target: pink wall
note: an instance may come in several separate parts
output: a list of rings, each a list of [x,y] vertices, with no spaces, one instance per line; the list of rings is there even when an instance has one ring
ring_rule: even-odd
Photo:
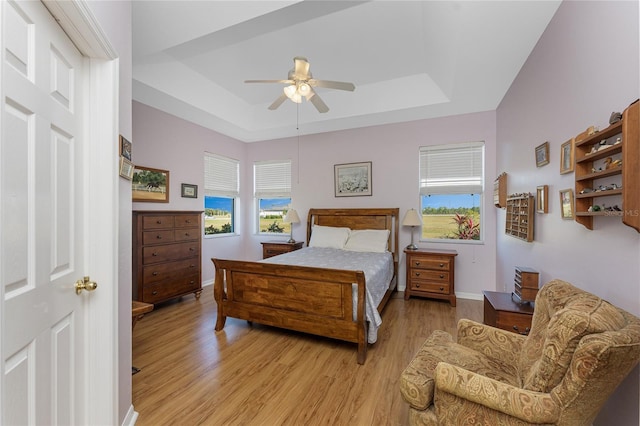
[[[489,191],[484,199],[485,215],[485,244],[420,243],[422,247],[456,249],[459,254],[456,260],[456,292],[462,297],[480,298],[482,289],[495,289],[495,209],[492,204],[492,183],[495,176],[495,112],[490,112],[312,135],[301,135],[300,139],[292,138],[245,144],[134,101],[133,159],[135,164],[170,170],[170,204],[133,203],[133,209],[203,209],[202,190],[197,200],[180,198],[180,183],[193,183],[203,188],[203,152],[207,151],[241,160],[241,178],[240,217],[237,229],[239,236],[205,238],[203,245],[203,282],[212,283],[214,273],[210,257],[220,257],[253,260],[262,258],[260,241],[271,239],[255,234],[252,166],[255,161],[274,159],[292,159],[292,203],[305,222],[309,207],[400,207],[402,216],[408,208],[419,208],[418,183],[418,149],[422,145],[485,140],[486,147],[486,180]],[[334,197],[333,164],[372,161],[373,196],[338,198]],[[294,227],[294,237],[299,240],[305,240],[306,224],[302,223]],[[409,231],[401,228],[400,247],[406,246],[410,239]],[[399,285],[404,290],[404,265],[401,265]]]
[[[512,291],[515,265],[529,266],[541,271],[541,284],[555,278],[563,279],[596,294],[633,313],[640,315],[640,235],[633,229],[622,224],[619,218],[602,217],[594,219],[594,230],[588,230],[574,221],[562,220],[560,216],[559,189],[574,188],[574,173],[559,175],[560,145],[593,124],[605,129],[612,111],[621,111],[639,97],[639,21],[638,2],[583,2],[569,1],[562,4],[497,110],[498,172],[508,172],[508,193],[535,192],[538,185],[549,185],[549,214],[535,214],[535,242],[527,243],[506,236],[502,230],[505,219],[504,209],[498,211],[497,256],[497,275],[500,290]],[[600,415],[597,424],[638,424],[638,372],[637,368]],[[545,141],[550,141],[550,164],[537,169],[534,160],[534,148]],[[621,202],[612,200],[610,205]]]

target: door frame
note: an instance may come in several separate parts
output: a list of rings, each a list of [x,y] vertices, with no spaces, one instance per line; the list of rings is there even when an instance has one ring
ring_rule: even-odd
[[[87,201],[85,208],[85,259],[84,271],[100,286],[86,301],[84,312],[85,336],[86,370],[78,373],[84,375],[85,395],[77,395],[76,402],[84,405],[86,418],[83,424],[119,424],[119,400],[118,279],[118,253],[119,201],[118,162],[119,66],[118,55],[100,26],[85,0],[41,0],[85,57],[85,112],[83,118],[84,137],[87,142],[84,157],[85,164],[83,176]]]

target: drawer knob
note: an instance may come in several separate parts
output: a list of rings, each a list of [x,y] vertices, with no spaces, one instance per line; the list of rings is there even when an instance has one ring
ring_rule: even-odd
[[[420,265],[420,262],[419,261],[415,261],[415,265],[418,266]]]
[[[155,257],[159,255],[158,254],[157,252],[153,252],[152,255],[153,256]]]
[[[152,294],[153,295],[157,295],[157,291],[153,291]]]
[[[157,235],[156,238],[158,239],[162,239],[162,236],[161,235]]]
[[[162,224],[162,221],[161,220],[157,220],[156,223],[158,224]]]
[[[157,270],[156,272],[155,270],[152,274],[153,276],[157,276],[158,274]]]
[[[420,285],[418,282],[416,285],[416,288],[419,288],[420,286]]]
[[[444,267],[444,263],[440,263],[439,267],[440,265],[440,267]]]
[[[193,251],[192,252],[196,250],[192,247],[191,248],[190,246],[189,251]]]
[[[420,272],[415,272],[415,276],[418,277],[420,276]]]
[[[444,275],[442,274],[439,276],[442,280],[444,277]]]
[[[191,263],[190,268],[194,268],[195,266],[196,265],[192,264]]]
[[[188,236],[186,237],[190,236],[189,232],[185,232],[185,236]]]
[[[190,219],[186,219],[185,223],[186,222],[187,223],[191,223],[191,220]]]
[[[444,287],[440,287],[440,291],[443,291],[444,289]]]

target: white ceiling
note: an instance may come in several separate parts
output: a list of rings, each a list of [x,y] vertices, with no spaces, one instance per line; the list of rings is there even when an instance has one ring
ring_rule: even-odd
[[[171,1],[133,0],[133,99],[245,142],[251,142],[297,135],[297,119],[300,134],[305,134],[491,110],[495,110],[559,6],[560,1],[282,1]],[[246,79],[286,79],[295,55],[308,58],[314,78],[351,82],[357,86],[354,92],[317,88],[317,92],[329,107],[330,111],[321,115],[306,99],[300,106],[288,100],[275,111],[266,109],[282,92],[283,84],[245,84]]]

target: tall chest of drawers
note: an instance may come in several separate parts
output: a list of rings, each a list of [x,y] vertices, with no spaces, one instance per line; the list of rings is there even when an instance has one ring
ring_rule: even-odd
[[[410,296],[419,296],[423,297],[448,300],[451,306],[456,306],[455,286],[455,259],[457,252],[453,250],[432,250],[422,249],[412,250],[406,249],[406,280],[405,299],[409,299]]]
[[[201,211],[133,211],[133,285],[134,297],[143,302],[154,304],[191,293],[199,298],[202,290],[201,279]]]

